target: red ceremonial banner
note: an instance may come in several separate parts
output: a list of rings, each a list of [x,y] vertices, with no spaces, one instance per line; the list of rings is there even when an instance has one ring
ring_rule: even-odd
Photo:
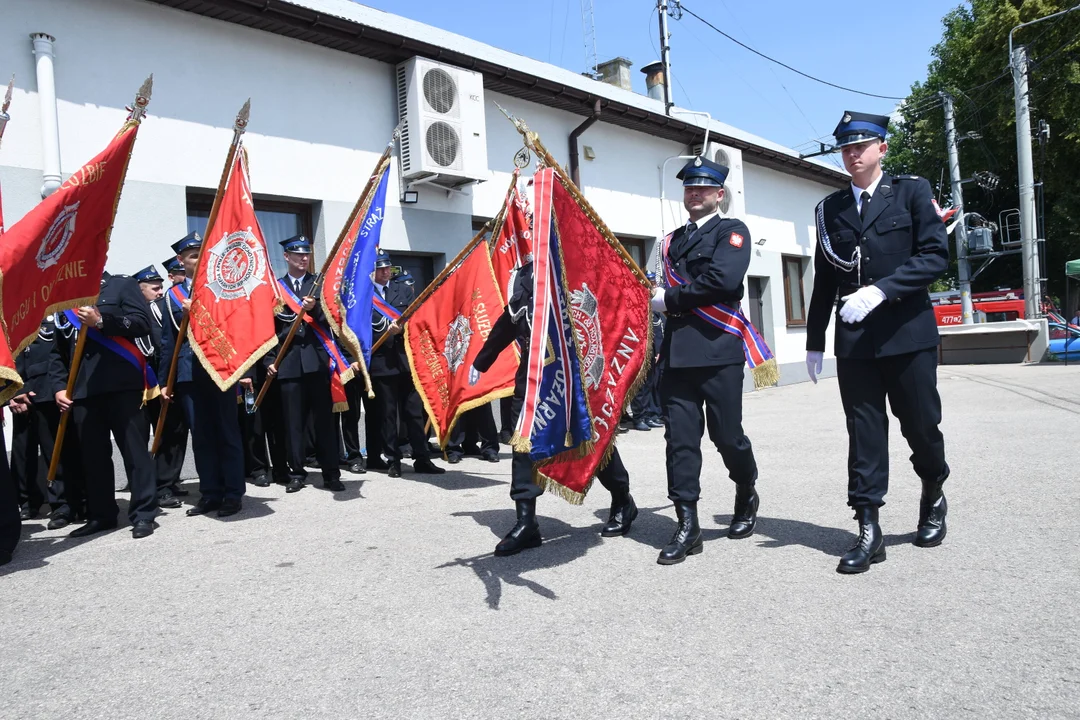
[[[0,313],[13,353],[17,354],[36,337],[41,320],[46,314],[96,303],[107,254],[110,234],[133,145],[139,128],[138,122],[128,122],[105,150],[73,174],[57,190],[6,231],[0,244]]]
[[[14,358],[6,337],[0,328],[0,404],[6,403],[11,398],[18,394],[24,383],[15,369]]]
[[[473,363],[503,309],[503,297],[496,283],[486,245],[480,241],[451,275],[420,305],[405,324],[406,350],[414,380],[441,447],[445,448],[452,430],[461,414],[495,399],[512,395],[518,360],[513,348],[504,349],[490,370],[469,381]]]
[[[505,298],[511,297],[514,274],[517,269],[531,260],[532,250],[531,224],[527,207],[526,195],[515,187],[510,192],[505,216],[498,235],[495,239],[492,255],[492,264],[499,288]]]
[[[203,244],[199,275],[194,279],[188,330],[188,339],[196,356],[221,390],[231,388],[248,369],[278,342],[275,331],[274,312],[281,307],[281,298],[252,201],[246,151],[241,147],[237,151],[215,223]]]
[[[564,269],[581,359],[581,368],[593,417],[594,451],[586,456],[539,463],[536,473],[541,486],[574,504],[581,504],[597,471],[609,459],[621,414],[643,381],[648,369],[652,330],[649,286],[645,277],[634,270],[618,242],[605,227],[566,177],[557,172],[553,191],[553,211],[561,241]]]

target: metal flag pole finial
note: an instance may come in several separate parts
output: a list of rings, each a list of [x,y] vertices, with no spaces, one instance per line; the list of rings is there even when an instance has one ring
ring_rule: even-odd
[[[144,117],[152,95],[153,81],[153,74],[151,74],[143,83],[137,92],[134,102],[130,108],[129,120],[133,122],[140,122]]]
[[[12,99],[14,81],[16,76],[13,73],[7,87],[2,107],[0,107],[0,115],[6,115]]]
[[[244,132],[249,121],[251,100],[248,98],[240,110],[236,118],[234,125],[234,131],[239,132]]]

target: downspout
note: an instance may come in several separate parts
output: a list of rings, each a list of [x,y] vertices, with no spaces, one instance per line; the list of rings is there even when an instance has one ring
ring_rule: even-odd
[[[590,127],[599,120],[601,113],[601,100],[596,99],[592,115],[570,133],[569,138],[569,165],[571,178],[576,186],[581,190],[578,138]]]
[[[40,105],[40,115],[43,149],[43,169],[44,181],[40,192],[43,199],[55,192],[61,186],[62,178],[61,174],[58,118],[54,71],[54,56],[53,45],[56,38],[44,33],[35,33],[30,36],[33,42],[33,51],[36,58],[36,69],[37,87]]]

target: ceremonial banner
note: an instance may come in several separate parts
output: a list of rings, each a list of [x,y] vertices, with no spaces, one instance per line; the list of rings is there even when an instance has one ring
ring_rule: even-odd
[[[452,430],[462,413],[495,399],[512,395],[518,360],[510,347],[503,351],[489,370],[470,383],[473,362],[502,311],[505,300],[497,287],[486,245],[478,241],[473,249],[441,285],[434,290],[409,318],[404,327],[405,346],[414,381],[441,447],[445,448]]]
[[[554,181],[543,190],[548,193],[553,229],[557,227],[570,303],[570,311],[581,357],[581,371],[593,420],[592,452],[579,456],[563,456],[540,464],[537,470],[538,484],[575,504],[582,502],[598,469],[609,459],[621,414],[643,381],[648,370],[652,328],[649,284],[639,269],[634,268],[625,251],[566,176],[547,168],[537,175],[537,185],[542,175],[550,173]],[[541,211],[539,198],[534,206],[535,222],[539,225]],[[535,232],[538,257],[540,231]]]
[[[525,194],[514,187],[511,191],[500,231],[495,239],[492,254],[492,264],[497,282],[504,298],[509,298],[512,293],[513,280],[517,270],[523,265],[532,261],[532,242],[531,219]]]
[[[104,151],[69,177],[60,188],[7,230],[0,245],[0,315],[15,355],[36,338],[41,319],[47,314],[96,303],[109,243],[109,237],[132,149],[139,127],[138,121],[129,121]]]
[[[347,350],[355,358],[361,358],[369,365],[372,342],[372,306],[374,291],[372,278],[384,215],[390,163],[387,157],[375,171],[379,179],[374,192],[368,201],[366,211],[359,213],[335,255],[328,264],[327,276],[320,292],[320,301],[328,322]]]
[[[538,173],[535,180],[533,321],[529,352],[522,361],[527,363],[527,381],[524,401],[511,443],[517,452],[527,452],[535,462],[573,452],[575,456],[590,452],[592,448],[591,414],[585,391],[580,349],[571,317],[565,281],[564,242],[552,212],[553,170],[546,169]]]
[[[241,146],[236,152],[211,235],[205,238],[201,251],[205,253],[193,282],[187,337],[193,351],[206,371],[223,391],[234,385],[247,370],[278,342],[275,331],[274,312],[281,307],[281,298],[252,201],[246,151]]]

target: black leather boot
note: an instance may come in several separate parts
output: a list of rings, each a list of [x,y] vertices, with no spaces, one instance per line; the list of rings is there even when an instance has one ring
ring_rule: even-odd
[[[853,574],[865,572],[869,569],[871,565],[885,561],[886,555],[881,529],[878,523],[879,511],[877,507],[865,506],[855,507],[855,517],[860,523],[860,534],[856,545],[842,557],[837,568],[838,572],[844,574]]]
[[[733,516],[727,537],[734,539],[742,539],[752,535],[756,526],[759,498],[754,485],[738,484],[737,487]]]
[[[920,507],[920,514],[916,538],[914,544],[919,547],[934,547],[940,545],[946,537],[947,529],[946,525],[947,503],[942,490],[944,478],[940,480],[930,481],[923,480]]]
[[[495,556],[510,556],[518,553],[525,549],[539,547],[542,542],[540,531],[535,515],[535,499],[517,501],[516,505],[517,513],[517,522],[513,529],[509,532],[497,546],[494,552]]]
[[[696,503],[675,502],[675,507],[679,522],[679,527],[668,544],[661,551],[657,561],[660,565],[671,565],[680,563],[689,555],[694,555],[702,552],[703,546],[700,528],[698,523]]]
[[[617,497],[613,494],[609,518],[600,532],[603,537],[613,537],[627,535],[634,520],[638,514],[638,510],[632,496],[627,492]]]

